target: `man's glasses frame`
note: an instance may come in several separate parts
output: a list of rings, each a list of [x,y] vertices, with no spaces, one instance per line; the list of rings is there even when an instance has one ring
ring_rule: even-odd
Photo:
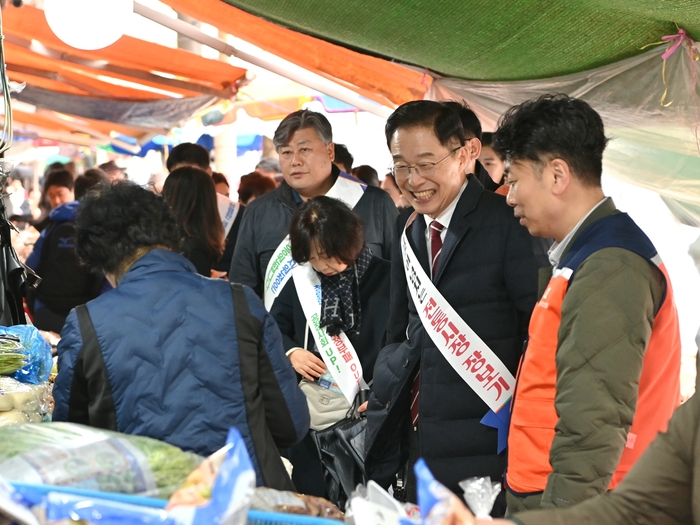
[[[436,166],[444,161],[451,156],[464,146],[459,146],[451,151],[443,158],[435,162],[425,162],[417,163],[416,165],[408,166],[398,165],[400,166],[393,165],[389,168],[391,172],[397,180],[405,180],[410,176],[411,170],[413,170],[422,177],[431,177],[435,172]]]

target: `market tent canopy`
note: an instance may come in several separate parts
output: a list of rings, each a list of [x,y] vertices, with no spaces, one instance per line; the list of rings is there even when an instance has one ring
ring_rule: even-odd
[[[173,49],[124,35],[115,43],[105,48],[92,51],[80,50],[63,43],[50,29],[42,10],[26,5],[20,8],[6,8],[3,12],[3,28],[8,44],[6,60],[11,69],[26,65],[27,50],[36,62],[37,69],[44,65],[60,62],[61,70],[43,68],[45,72],[72,72],[87,78],[97,79],[108,85],[113,78],[131,82],[130,89],[149,92],[144,87],[153,87],[166,93],[153,94],[148,98],[162,98],[176,94],[181,96],[206,95],[228,98],[234,95],[236,82],[245,76],[246,71],[222,61],[207,59],[182,49]],[[85,89],[85,94],[99,94]],[[105,88],[111,97],[113,92]]]
[[[176,11],[213,26],[224,32],[241,39],[277,56],[349,88],[369,99],[384,105],[393,106],[412,100],[422,98],[429,87],[432,79],[429,75],[409,68],[290,30],[252,15],[221,0],[161,0]],[[318,2],[320,20],[329,15],[328,3]],[[295,11],[302,6],[298,2],[284,4],[286,10]],[[333,3],[333,12],[340,3]]]
[[[474,108],[487,129],[494,129],[500,115],[509,107],[543,93],[562,92],[587,100],[603,116],[608,134],[613,138],[603,161],[608,174],[660,193],[678,218],[689,224],[700,226],[700,138],[700,98],[698,78],[700,74],[700,50],[691,38],[700,36],[700,8],[696,0],[524,0],[499,6],[474,0],[416,0],[410,3],[349,0],[329,5],[322,0],[299,0],[291,7],[272,0],[208,0],[224,14],[222,4],[227,3],[238,9],[231,16],[257,16],[283,30],[315,39],[322,45],[331,45],[378,60],[382,58],[418,67],[435,77],[425,98],[465,100]],[[661,42],[663,36],[679,35]],[[671,57],[664,52],[675,50]]]
[[[3,10],[3,27],[8,75],[12,81],[27,83],[27,88],[13,97],[43,110],[41,125],[17,117],[18,124],[27,126],[24,131],[36,133],[52,129],[68,139],[73,132],[77,143],[94,142],[105,143],[110,136],[117,133],[145,141],[154,135],[181,124],[202,109],[221,99],[230,99],[236,94],[238,84],[245,78],[246,71],[221,61],[207,59],[182,49],[174,49],[126,36],[104,49],[89,51],[72,48],[56,37],[48,26],[42,10],[26,5],[20,8],[8,7]],[[69,130],[65,129],[66,115],[76,117]],[[28,119],[39,119],[36,115]]]
[[[677,25],[689,31],[691,37],[700,38],[700,9],[697,0],[525,0],[500,4],[478,0],[415,0],[411,2],[378,2],[374,0],[348,0],[333,3],[330,9],[327,0],[297,0],[292,4],[271,0],[225,0],[242,10],[291,29],[370,54],[425,68],[445,76],[477,80],[519,80],[559,76],[591,69],[639,54],[642,46],[659,40],[659,36],[677,33]]]

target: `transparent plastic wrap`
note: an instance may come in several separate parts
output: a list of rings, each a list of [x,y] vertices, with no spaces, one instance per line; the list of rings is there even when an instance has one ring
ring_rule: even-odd
[[[399,523],[406,525],[414,524],[418,525],[421,523],[420,510],[414,503],[400,503],[374,481],[370,481],[367,485],[358,485],[355,491],[351,494],[349,504],[345,516],[345,522],[354,525],[395,525]]]
[[[687,206],[685,213],[693,217],[683,221],[687,224],[700,227],[700,143],[698,130],[700,125],[700,98],[698,80],[700,73],[700,54],[697,43],[685,38],[665,61],[662,56],[672,48],[676,38],[667,46],[653,47],[637,56],[587,71],[559,77],[508,82],[489,82],[444,78],[435,79],[425,98],[436,100],[466,100],[477,114],[485,131],[496,130],[499,117],[512,106],[547,93],[564,93],[587,101],[603,118],[607,135],[612,139],[604,154],[604,172],[613,177],[650,190]]]
[[[202,461],[201,457],[193,453],[185,452],[174,446],[146,437],[127,435],[69,423],[46,423],[39,425],[20,424],[0,428],[0,473],[10,481],[61,486],[162,498],[167,498],[184,482],[186,478]]]
[[[474,525],[476,522],[474,517],[464,505],[460,499],[435,479],[422,458],[414,466],[417,482],[417,492],[423,525],[443,525],[447,523],[458,523],[462,525]],[[409,525],[405,520],[401,525]]]
[[[244,441],[237,428],[231,428],[228,435],[224,458],[219,467],[211,492],[211,499],[202,505],[196,506],[183,505],[175,507],[170,506],[169,515],[175,519],[178,525],[217,523],[223,525],[245,525],[256,482],[256,475]]]
[[[63,492],[56,488],[37,486],[33,487],[23,486],[3,491],[6,485],[0,481],[0,509],[11,508],[17,516],[22,509],[16,507],[31,508],[48,523],[61,523],[65,520],[82,520],[93,525],[201,525],[209,524],[230,525],[245,525],[256,478],[244,441],[236,429],[231,428],[226,446],[218,453],[215,463],[221,462],[211,490],[211,498],[202,505],[181,504],[164,511],[160,500],[148,500],[107,493]],[[35,525],[39,522],[21,521],[29,525]]]
[[[489,518],[496,498],[501,491],[501,484],[492,482],[490,477],[473,477],[460,482],[459,485],[464,491],[464,497],[469,507],[477,518]]]
[[[0,375],[9,375],[16,372],[27,364],[28,360],[27,352],[25,348],[20,342],[20,337],[6,334],[0,335]]]
[[[47,381],[38,385],[21,383],[10,377],[0,376],[0,427],[25,423],[38,423],[50,421],[51,413],[53,409],[53,400],[51,392],[51,386]]]
[[[13,378],[23,383],[37,385],[48,381],[53,363],[50,346],[35,327],[26,325],[15,325],[17,326],[4,327],[0,326],[0,375],[9,375]]]

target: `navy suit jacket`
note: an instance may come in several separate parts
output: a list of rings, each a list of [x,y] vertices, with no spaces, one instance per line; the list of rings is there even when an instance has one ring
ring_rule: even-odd
[[[400,237],[413,210],[406,210],[397,218],[392,249],[391,312],[387,343],[393,343],[381,351],[375,366],[374,381],[368,412],[368,442],[367,465],[368,476],[386,487],[408,458],[407,444],[410,427],[410,391],[415,374],[420,366],[419,434],[421,454],[438,480],[454,491],[458,490],[458,482],[469,477],[489,475],[494,480],[501,479],[505,466],[505,454],[497,455],[497,431],[479,423],[489,408],[454,370],[435,346],[423,327],[408,292],[400,245]],[[458,203],[446,233],[434,282],[445,299],[515,375],[527,334],[529,319],[536,300],[539,267],[549,264],[544,256],[536,253],[532,237],[514,216],[504,197],[485,190],[476,177],[471,177]],[[424,216],[419,216],[407,230],[408,240],[424,270],[430,275]]]

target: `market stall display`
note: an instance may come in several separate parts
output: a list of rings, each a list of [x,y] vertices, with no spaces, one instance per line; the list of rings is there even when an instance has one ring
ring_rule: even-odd
[[[10,377],[0,376],[0,427],[23,423],[39,423],[50,420],[53,401],[52,401],[50,384],[46,382],[36,385],[22,383]]]
[[[44,340],[37,329],[31,326],[19,325],[8,327],[0,327],[0,427],[26,423],[39,423],[50,420],[53,407],[53,401],[49,379],[53,362],[51,356],[51,348]]]
[[[0,441],[4,444],[0,452],[0,473],[10,481],[71,487],[152,497],[167,498],[180,486],[192,470],[201,463],[202,457],[163,442],[141,436],[127,435],[70,423],[46,423],[41,425],[24,424],[0,427]]]
[[[236,429],[231,428],[226,445],[222,450],[223,460],[218,470],[218,474],[211,488],[211,498],[198,505],[182,504],[164,511],[165,500],[161,500],[103,492],[70,489],[42,484],[34,485],[21,483],[13,488],[0,477],[0,524],[3,516],[15,517],[21,525],[34,525],[62,523],[66,520],[79,520],[83,523],[98,525],[130,524],[135,525],[200,525],[213,524],[242,525],[246,523],[256,477],[244,440]],[[79,442],[94,442],[95,435],[90,435],[91,429],[72,428],[72,437]],[[56,439],[64,439],[64,451],[71,450],[65,443],[71,432],[65,432],[62,438],[51,432],[34,434],[39,441],[45,439],[55,443]],[[114,457],[98,456],[106,474],[119,475],[110,461]],[[31,431],[41,427],[77,427],[55,423],[28,427]],[[74,474],[79,471],[80,457],[72,457]],[[123,447],[132,436],[120,436]],[[149,454],[149,450],[143,450],[143,454]],[[31,510],[34,515],[28,514],[26,510]],[[163,443],[164,447],[175,448]],[[5,474],[4,465],[0,469]],[[156,447],[155,442],[148,445]]]

